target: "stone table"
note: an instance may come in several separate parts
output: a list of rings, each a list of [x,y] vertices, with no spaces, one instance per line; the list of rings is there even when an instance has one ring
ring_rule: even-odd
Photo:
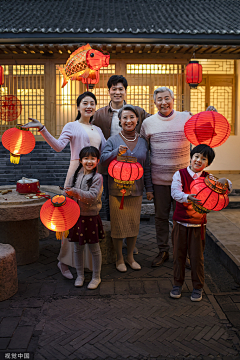
[[[35,262],[39,256],[39,219],[41,207],[47,199],[43,198],[37,199],[27,199],[24,194],[23,196],[16,191],[14,186],[1,186],[0,190],[5,188],[9,189],[12,188],[12,192],[4,195],[0,194],[0,243],[9,244],[13,246],[16,252],[17,261],[17,265],[23,265]]]

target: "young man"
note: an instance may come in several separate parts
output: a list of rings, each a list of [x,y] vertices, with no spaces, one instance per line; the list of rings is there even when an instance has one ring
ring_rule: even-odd
[[[118,134],[122,129],[119,125],[118,112],[126,103],[125,98],[126,100],[127,90],[128,84],[126,78],[121,75],[114,75],[109,78],[107,85],[109,91],[110,101],[108,105],[99,109],[94,115],[92,123],[97,126],[100,127],[106,139],[106,140],[111,136]],[[108,181],[108,173],[106,168],[99,166],[99,171],[103,176],[104,195],[105,199],[105,207],[107,214],[107,220],[110,220],[109,202]],[[134,106],[139,115],[139,123],[136,128],[136,132],[140,133],[140,130],[143,120],[151,115],[141,108],[137,106]]]

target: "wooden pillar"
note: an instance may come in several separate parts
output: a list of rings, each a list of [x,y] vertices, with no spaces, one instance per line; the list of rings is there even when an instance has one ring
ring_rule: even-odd
[[[54,136],[56,135],[56,72],[55,63],[48,59],[45,63],[44,89],[44,101],[45,105],[44,108],[45,125],[49,132]]]

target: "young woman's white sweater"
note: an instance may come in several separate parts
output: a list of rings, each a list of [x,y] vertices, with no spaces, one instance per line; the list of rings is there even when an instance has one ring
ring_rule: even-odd
[[[151,167],[152,183],[156,185],[171,185],[174,173],[180,169],[187,167],[190,161],[190,144],[184,133],[184,126],[186,122],[191,116],[188,112],[181,112],[176,111],[169,117],[161,117],[158,113],[144,120],[141,129],[141,136],[147,140],[150,146],[151,160]]]

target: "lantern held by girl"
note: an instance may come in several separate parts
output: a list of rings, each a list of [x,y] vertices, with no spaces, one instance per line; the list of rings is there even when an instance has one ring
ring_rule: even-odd
[[[5,148],[10,151],[10,161],[13,163],[18,164],[20,160],[20,155],[27,154],[31,152],[34,149],[35,145],[35,140],[34,136],[29,130],[29,129],[24,128],[23,129],[21,125],[17,125],[16,127],[9,129],[5,131],[2,137],[2,143]]]
[[[50,199],[44,203],[41,209],[40,214],[40,218],[42,222],[49,230],[56,231],[56,238],[60,240],[62,237],[62,233],[64,232],[66,238],[68,235],[68,230],[73,227],[76,223],[80,215],[80,209],[77,203],[73,200],[62,195],[56,195],[51,199]]]

